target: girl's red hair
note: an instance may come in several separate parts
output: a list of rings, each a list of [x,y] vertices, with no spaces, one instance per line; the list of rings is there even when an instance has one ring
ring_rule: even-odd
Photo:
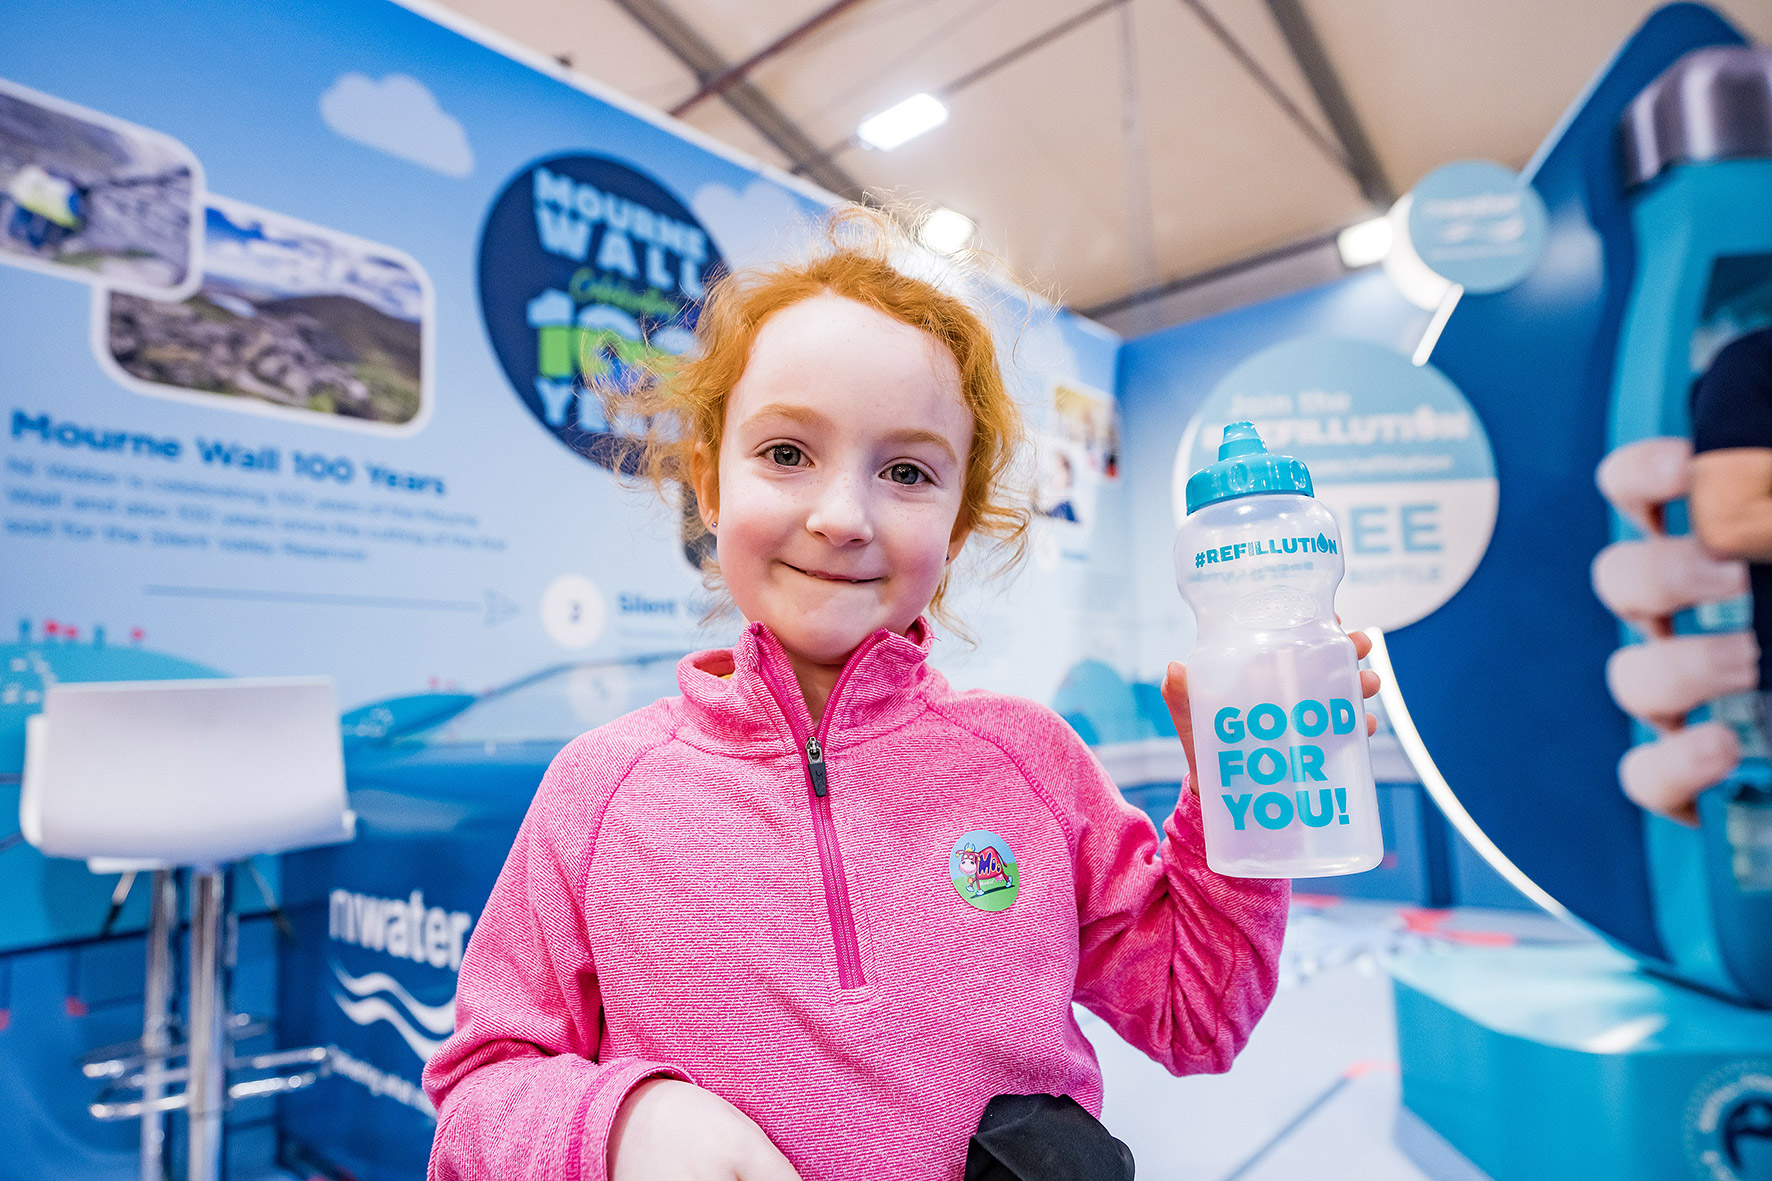
[[[824,293],[850,299],[930,334],[952,354],[959,371],[962,397],[974,418],[974,434],[954,536],[975,532],[994,540],[1007,568],[1021,556],[1029,521],[1027,501],[1007,488],[1007,476],[1023,441],[1022,417],[1000,371],[994,338],[983,316],[963,299],[931,281],[909,274],[895,260],[921,256],[897,224],[883,213],[849,205],[829,215],[823,246],[812,258],[724,275],[710,286],[696,325],[697,354],[656,364],[650,379],[634,392],[602,391],[611,422],[628,428],[621,470],[636,471],[662,492],[675,486],[689,502],[698,474],[718,468],[727,402],[746,365],[758,332],[771,314]],[[719,576],[700,514],[685,506],[685,543],[705,554],[702,571],[710,589],[718,589]],[[941,608],[949,580],[944,577],[931,603],[931,611],[950,625]]]

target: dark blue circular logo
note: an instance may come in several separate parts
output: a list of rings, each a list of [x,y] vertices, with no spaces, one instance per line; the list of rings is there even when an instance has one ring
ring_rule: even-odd
[[[1772,1176],[1772,1061],[1752,1060],[1729,1064],[1699,1082],[1688,1102],[1684,1125],[1686,1151],[1693,1175],[1707,1181],[1754,1181]]]
[[[481,312],[495,353],[517,396],[544,426],[574,452],[608,467],[613,462],[612,436],[598,400],[586,380],[623,386],[650,356],[690,352],[696,318],[707,287],[725,267],[717,247],[691,213],[667,190],[644,174],[609,159],[587,155],[560,155],[536,162],[514,176],[493,204],[482,234],[478,259]]]

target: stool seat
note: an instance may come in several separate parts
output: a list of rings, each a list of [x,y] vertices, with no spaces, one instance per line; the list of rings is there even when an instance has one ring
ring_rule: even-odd
[[[327,677],[56,684],[46,692],[42,713],[29,718],[19,821],[25,838],[47,855],[102,861],[104,872],[180,866],[209,867],[257,855],[350,840],[355,819],[346,807],[341,743],[333,687]]]

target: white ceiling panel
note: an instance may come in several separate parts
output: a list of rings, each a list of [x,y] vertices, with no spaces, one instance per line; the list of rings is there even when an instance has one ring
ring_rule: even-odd
[[[744,79],[847,175],[876,196],[952,206],[979,222],[982,242],[1020,276],[1083,308],[1334,231],[1376,211],[1351,174],[1294,121],[1302,116],[1337,156],[1342,148],[1269,7],[1269,0],[1124,0],[1133,22],[1142,159],[1131,155],[1121,6],[1112,6],[1035,49],[1028,41],[1096,8],[1100,0],[854,0],[787,48],[754,66]],[[1390,185],[1400,192],[1439,164],[1472,156],[1522,166],[1609,55],[1655,6],[1648,0],[1303,0],[1304,7]],[[832,7],[832,0],[444,0],[452,9],[648,105],[667,111],[698,91],[702,80],[625,8],[669,10],[729,64],[739,63]],[[919,91],[941,92],[983,67],[984,76],[948,95],[949,122],[893,152],[866,151],[849,140],[859,120]],[[720,96],[698,101],[684,118],[694,128],[772,166],[794,163]],[[1758,41],[1772,40],[1772,0],[1719,0],[1717,8]],[[1194,6],[1204,7],[1297,113],[1291,115],[1210,30]]]

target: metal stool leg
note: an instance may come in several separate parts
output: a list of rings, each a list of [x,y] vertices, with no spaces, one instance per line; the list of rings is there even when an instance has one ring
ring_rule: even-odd
[[[176,876],[171,870],[154,874],[148,937],[143,1034],[141,1041],[103,1047],[81,1056],[78,1062],[86,1078],[108,1080],[88,1110],[96,1120],[141,1120],[140,1181],[164,1181],[171,1166],[165,1113],[185,1108],[189,1130],[184,1181],[220,1181],[225,1163],[225,1116],[230,1102],[283,1094],[310,1086],[331,1073],[330,1052],[324,1047],[299,1047],[235,1058],[233,1044],[267,1033],[267,1024],[230,1011],[229,980],[236,952],[234,922],[227,914],[227,878],[221,870],[193,871],[191,883],[192,922],[187,1003],[185,1009],[187,1045],[174,1044],[172,934],[178,919]]]
[[[176,919],[177,895],[173,871],[164,869],[153,871],[146,948],[146,983],[142,1045],[143,1062],[140,1181],[165,1181],[165,1113],[161,1106],[165,1093],[165,1061],[171,1047],[170,1015],[173,981],[171,934]]]
[[[189,1072],[187,1088],[188,1150],[186,1181],[220,1181],[228,1044],[224,1038],[221,948],[224,897],[223,876],[218,868],[193,872],[193,908],[190,941]]]

